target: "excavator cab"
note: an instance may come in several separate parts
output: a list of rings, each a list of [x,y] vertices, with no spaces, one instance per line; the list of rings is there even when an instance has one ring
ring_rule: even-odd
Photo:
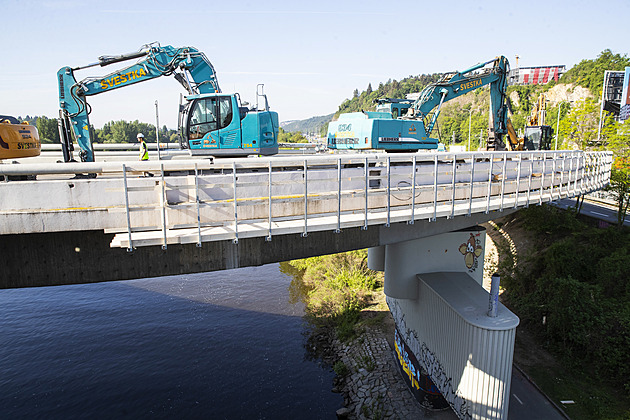
[[[189,149],[192,155],[232,156],[263,155],[272,155],[278,152],[277,138],[279,129],[279,125],[277,113],[267,110],[250,109],[242,105],[238,94],[211,93],[187,96],[187,104],[181,108],[180,121],[180,130],[183,144]]]

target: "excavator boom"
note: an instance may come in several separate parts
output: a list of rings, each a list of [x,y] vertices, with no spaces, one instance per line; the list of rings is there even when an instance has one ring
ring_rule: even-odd
[[[506,120],[507,116],[506,93],[509,64],[505,57],[501,56],[492,60],[475,65],[463,71],[446,74],[440,81],[430,84],[420,92],[419,99],[405,107],[404,100],[392,100],[392,105],[381,103],[377,108],[377,112],[366,112],[342,114],[338,120],[330,123],[328,133],[328,147],[340,149],[381,149],[389,151],[415,151],[421,149],[438,149],[438,139],[431,136],[442,106],[446,102],[486,85],[490,85],[491,105],[491,113],[490,136],[493,148],[495,143],[503,144],[503,138],[507,133]],[[390,111],[394,109],[399,110],[394,117]]]
[[[59,89],[59,103],[60,109],[59,128],[65,161],[72,161],[73,139],[77,142],[80,148],[80,157],[82,161],[94,161],[92,142],[93,135],[90,131],[89,116],[90,108],[85,98],[160,77],[173,75],[178,82],[186,89],[191,100],[203,100],[204,95],[217,95],[221,93],[214,68],[204,54],[193,47],[182,47],[162,46],[158,43],[152,43],[144,46],[135,52],[112,56],[100,56],[98,61],[84,66],[74,67],[62,67],[57,74]],[[271,128],[265,128],[263,141],[258,141],[256,130],[247,130],[248,135],[253,133],[254,138],[242,138],[243,126],[226,120],[228,113],[222,116],[223,124],[215,126],[217,139],[219,130],[230,127],[230,144],[224,147],[223,153],[238,155],[261,153],[271,154],[277,152],[278,114],[266,110],[243,110],[243,114],[252,113],[246,121],[255,124],[262,120],[271,121]],[[89,77],[80,81],[75,80],[75,71],[98,66],[102,67],[134,59],[139,59],[134,64],[101,77]],[[229,103],[229,109],[238,110],[242,108],[238,100],[238,94],[222,95],[221,103]],[[208,148],[219,145],[215,142],[197,142],[191,147],[189,142],[185,144],[191,149],[203,149],[205,144]],[[215,118],[220,110],[212,113],[208,118]],[[266,146],[265,150],[259,150],[262,143]],[[221,101],[212,99],[216,104]],[[247,148],[242,145],[252,145]]]

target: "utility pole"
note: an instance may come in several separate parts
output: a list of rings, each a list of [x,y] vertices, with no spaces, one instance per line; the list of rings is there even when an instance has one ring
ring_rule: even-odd
[[[472,151],[470,149],[471,131],[471,123],[472,107],[472,103],[469,112],[469,128],[468,145],[468,151]]]
[[[555,150],[557,150],[558,141],[559,133],[559,122],[561,110],[562,102],[559,102],[558,109],[557,125],[556,129],[555,144]]]
[[[156,99],[155,103],[156,113],[156,142],[157,148],[158,160],[160,160],[161,159],[160,152],[159,131],[159,121],[158,106],[158,102]]]

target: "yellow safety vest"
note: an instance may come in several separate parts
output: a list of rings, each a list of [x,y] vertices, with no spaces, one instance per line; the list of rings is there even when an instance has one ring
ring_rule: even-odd
[[[148,149],[145,141],[143,140],[141,140],[140,152],[140,156],[139,156],[141,161],[149,160],[149,158]]]

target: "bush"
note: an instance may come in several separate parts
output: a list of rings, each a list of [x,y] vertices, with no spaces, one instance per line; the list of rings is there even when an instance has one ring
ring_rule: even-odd
[[[291,267],[282,270],[287,273],[296,270],[300,273],[298,285],[291,285],[292,295],[301,292],[304,297],[306,314],[314,324],[321,326],[330,325],[334,326],[338,337],[344,341],[354,338],[357,334],[356,325],[360,319],[360,311],[371,303],[373,291],[382,284],[382,275],[367,268],[367,250],[358,250],[344,253],[309,258],[288,262]]]
[[[600,377],[610,379],[630,395],[630,303],[630,232],[626,229],[609,228],[604,230],[590,227],[578,221],[572,213],[545,206],[536,206],[520,212],[525,226],[538,234],[539,242],[537,253],[526,271],[518,271],[504,283],[509,292],[507,298],[525,324],[529,324],[535,332],[573,368],[592,370]]]

